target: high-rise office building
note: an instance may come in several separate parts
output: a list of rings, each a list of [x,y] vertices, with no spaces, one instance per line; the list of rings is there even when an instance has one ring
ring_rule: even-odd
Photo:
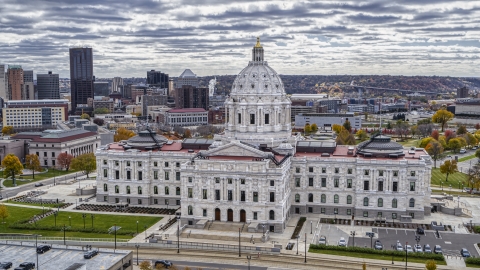
[[[10,65],[9,64],[7,73],[8,81],[8,99],[11,100],[22,100],[22,93],[24,89],[24,75],[22,67],[19,65]]]
[[[160,71],[150,70],[152,71],[147,71],[147,84],[154,85],[161,88],[168,88],[169,75],[161,72]]]
[[[175,84],[175,88],[181,88],[185,85],[189,85],[191,86],[198,87],[198,79],[196,75],[190,69],[186,69],[177,79],[176,83]]]
[[[94,94],[94,89],[93,84],[94,80],[93,71],[93,57],[92,48],[69,48],[70,62],[70,72],[71,94],[71,99],[72,111],[76,111],[79,104],[86,106],[88,98],[93,98]]]
[[[176,108],[202,108],[208,111],[209,105],[209,88],[198,88],[194,86],[184,84],[182,88],[176,88],[175,103]]]
[[[37,87],[38,99],[60,99],[59,86],[59,74],[52,74],[52,71],[49,71],[48,74],[37,74]]]
[[[123,79],[120,77],[114,77],[112,80],[112,87],[111,92],[121,92],[121,88],[124,84]]]
[[[24,88],[22,94],[22,100],[34,100],[35,98],[34,84],[33,75],[33,70],[24,70],[23,75],[24,73]]]
[[[7,78],[5,71],[5,66],[4,64],[0,64],[0,98],[4,99],[4,100],[8,98],[7,91],[8,87],[6,78]]]
[[[107,96],[109,95],[108,82],[104,81],[100,82],[94,82],[94,95],[97,96]]]
[[[469,90],[468,88],[464,86],[464,87],[457,89],[457,98],[467,98],[469,95]]]

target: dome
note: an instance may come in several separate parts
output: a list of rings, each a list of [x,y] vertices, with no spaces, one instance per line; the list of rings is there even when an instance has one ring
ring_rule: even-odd
[[[405,155],[403,146],[395,141],[391,141],[390,137],[382,135],[378,135],[371,138],[370,140],[360,143],[357,148],[357,154],[367,157],[380,157],[378,158],[385,157],[396,158]]]
[[[132,137],[127,140],[127,144],[126,147],[129,148],[143,148],[147,149],[152,148],[156,148],[157,146],[157,141],[158,143],[159,148],[169,140],[165,137],[152,132],[151,135],[149,130],[145,130],[140,132],[137,136]],[[152,134],[155,139],[155,141],[152,137]]]

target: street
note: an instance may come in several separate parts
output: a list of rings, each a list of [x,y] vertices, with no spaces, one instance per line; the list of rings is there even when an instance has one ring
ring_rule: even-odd
[[[248,264],[244,265],[223,264],[213,263],[196,262],[182,261],[171,261],[175,267],[176,266],[179,269],[185,269],[186,267],[193,268],[192,270],[196,268],[198,268],[204,270],[235,270],[239,269],[246,270],[244,269],[257,270],[261,270],[274,269],[272,268],[263,267],[255,266],[250,266],[250,268],[248,268]],[[140,258],[139,262],[146,260],[154,261],[157,259],[147,258]],[[134,260],[135,266],[136,266],[136,259],[134,256]],[[140,269],[137,267],[133,267],[135,270]]]

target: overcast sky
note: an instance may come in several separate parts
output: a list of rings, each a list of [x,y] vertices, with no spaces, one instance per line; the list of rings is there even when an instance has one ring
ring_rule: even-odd
[[[248,63],[256,37],[260,35],[265,51],[265,58],[274,69],[281,74],[366,74],[480,76],[480,1],[429,0],[381,1],[285,1],[211,0],[0,0],[0,63],[22,65],[24,69],[33,69],[35,73],[46,73],[49,69],[63,77],[69,77],[68,47],[83,45],[94,47],[94,72],[97,77],[146,77],[146,70],[155,69],[177,77],[187,67],[198,75],[237,74]]]

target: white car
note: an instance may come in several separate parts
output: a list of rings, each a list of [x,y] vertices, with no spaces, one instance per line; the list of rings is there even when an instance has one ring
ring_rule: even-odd
[[[346,240],[342,237],[341,237],[338,243],[338,246],[344,246],[345,248],[346,244]]]
[[[467,152],[466,149],[461,149],[459,153],[462,154],[463,154]]]
[[[399,242],[397,242],[396,246],[396,250],[399,251],[403,251],[403,248],[401,243]]]
[[[421,245],[417,244],[415,244],[414,247],[414,251],[417,252],[423,252]]]
[[[405,245],[405,248],[406,252],[414,252],[411,245]]]
[[[322,235],[321,237],[320,235],[319,244],[321,244],[326,245],[327,243],[326,237]]]

